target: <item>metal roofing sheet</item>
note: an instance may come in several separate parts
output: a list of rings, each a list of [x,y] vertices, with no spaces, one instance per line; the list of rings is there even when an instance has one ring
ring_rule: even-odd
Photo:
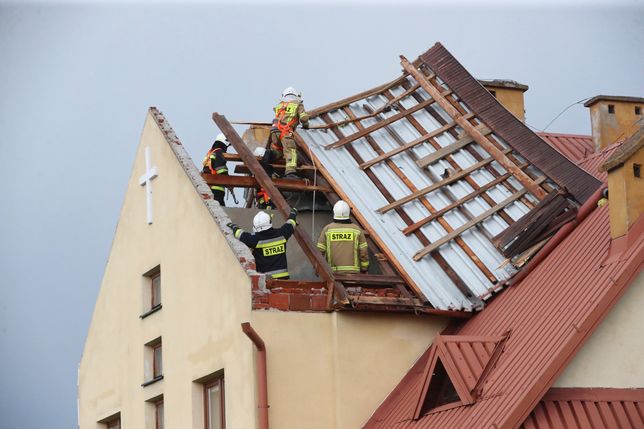
[[[484,310],[455,330],[454,335],[500,335],[507,330],[511,330],[504,349],[484,384],[480,399],[473,404],[426,415],[417,420],[412,419],[422,384],[422,370],[429,356],[426,352],[366,424],[365,428],[409,429],[455,427],[517,427],[525,420],[549,387],[600,321],[615,303],[644,265],[644,218],[629,230],[629,247],[617,258],[608,258],[611,241],[607,207],[595,209],[559,246],[519,284],[504,291]]]
[[[583,429],[587,428],[598,429],[635,429],[644,428],[644,389],[587,388],[551,388],[520,427],[524,429],[557,429],[561,428],[574,429]]]
[[[451,88],[425,68],[415,68],[403,59],[403,66],[410,67],[402,77],[375,89],[312,111],[311,129],[297,131],[310,154],[317,161],[338,194],[347,199],[365,228],[369,230],[412,288],[436,308],[473,310],[482,306],[482,300],[489,298],[516,270],[494,243],[493,239],[529,212],[557,185],[533,165],[494,129],[490,129],[470,104],[463,101]],[[552,150],[557,162],[566,164],[570,170],[582,172]],[[468,73],[466,77],[480,86]]]

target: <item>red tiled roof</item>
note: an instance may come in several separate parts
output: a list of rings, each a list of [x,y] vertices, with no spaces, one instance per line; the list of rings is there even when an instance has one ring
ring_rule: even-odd
[[[554,148],[573,162],[577,163],[587,157],[594,153],[594,146],[592,136],[556,133],[538,132],[537,134]]]
[[[364,428],[410,429],[456,427],[490,427],[509,428],[521,425],[597,325],[613,306],[644,265],[644,216],[635,224],[619,246],[614,242],[614,249],[625,248],[620,255],[610,254],[611,242],[607,207],[596,209],[553,250],[524,280],[500,294],[487,308],[465,323],[454,327],[450,334],[470,336],[498,336],[510,331],[503,350],[494,367],[482,382],[480,395],[474,404],[426,414],[418,420],[413,419],[423,385],[423,370],[429,357],[429,350],[419,360],[366,424]]]
[[[575,429],[579,428],[608,429],[616,428],[627,429],[644,428],[644,389],[581,388],[552,388],[548,392],[522,425],[521,429],[557,429],[562,428]]]

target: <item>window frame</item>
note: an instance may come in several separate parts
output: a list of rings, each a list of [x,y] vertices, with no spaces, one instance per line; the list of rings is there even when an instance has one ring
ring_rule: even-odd
[[[162,396],[161,398],[153,403],[154,407],[155,423],[155,429],[164,429],[165,426],[164,421],[164,400]],[[159,423],[161,420],[161,426]]]
[[[220,400],[219,402],[221,419],[220,420],[220,429],[226,429],[225,408],[225,383],[223,374],[203,383],[204,416],[204,429],[210,429],[209,421],[210,411],[209,390],[218,385],[220,389]]]
[[[163,343],[162,338],[160,336],[144,344],[144,367],[149,369],[148,371],[144,371],[144,376],[150,377],[141,384],[142,387],[146,387],[164,378],[163,371],[163,349],[162,347]],[[157,358],[157,349],[160,354],[160,359]],[[151,365],[148,367],[145,365]]]
[[[142,297],[142,309],[143,313],[140,316],[141,320],[156,312],[162,308],[162,285],[161,268],[160,264],[154,267],[143,274]]]
[[[158,343],[151,346],[152,350],[152,378],[155,379],[163,376],[163,354],[162,343],[160,340]],[[160,354],[157,357],[157,351]]]

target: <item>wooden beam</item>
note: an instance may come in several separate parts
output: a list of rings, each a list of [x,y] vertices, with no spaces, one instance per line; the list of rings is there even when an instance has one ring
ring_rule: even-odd
[[[363,170],[375,164],[398,154],[423,143],[430,139],[442,134],[458,124],[455,122],[451,122],[431,132],[427,133],[416,139],[410,142],[398,147],[375,158],[360,165],[359,167]],[[469,114],[470,118],[474,116],[473,114]]]
[[[368,296],[358,296],[354,298],[354,301],[357,305],[362,304],[390,305],[415,306],[421,306],[422,304],[420,300],[416,298],[411,299],[407,298]]]
[[[354,102],[380,93],[391,88],[401,84],[407,77],[407,73],[403,73],[401,76],[389,82],[376,87],[338,101],[319,107],[308,112],[310,117],[313,118],[320,115],[320,114],[339,109]]]
[[[292,289],[324,289],[327,287],[325,282],[321,281],[292,280],[275,279],[268,277],[266,280],[266,287],[269,289],[277,288]]]
[[[416,105],[409,109],[404,110],[404,111],[391,116],[382,121],[365,128],[336,142],[329,145],[325,146],[326,150],[334,149],[343,146],[361,138],[388,125],[401,119],[410,114],[428,106],[435,101],[432,99],[428,99]]]
[[[434,163],[443,158],[463,148],[474,141],[472,137],[466,134],[458,139],[455,143],[444,147],[416,161],[418,166],[422,168]],[[476,127],[483,135],[487,135],[491,133],[490,129],[483,125],[480,125]],[[471,114],[467,115],[468,116],[474,116]]]
[[[441,93],[438,89],[431,84],[424,75],[403,56],[401,56],[401,64],[406,71],[412,76],[445,111],[452,118],[480,145],[498,161],[506,170],[510,172],[535,196],[539,199],[543,199],[546,195],[546,192],[532,180],[532,179],[507,157],[505,153],[493,144],[473,125],[458,112]]]
[[[263,187],[255,177],[249,176],[221,175],[202,174],[202,176],[208,185],[215,185],[245,188],[250,188]],[[314,191],[327,192],[331,190],[326,187],[310,185],[303,180],[273,179],[273,183],[277,189],[288,191],[299,191],[303,192],[308,191]]]
[[[382,214],[421,197],[442,187],[450,184],[464,177],[486,165],[496,160],[492,157],[487,158],[478,162],[467,168],[458,172],[443,180],[435,183],[387,205],[378,209],[377,211]],[[510,149],[505,151],[509,153]]]
[[[233,173],[237,174],[241,174],[248,175],[252,173],[248,167],[243,164],[238,164],[234,166]],[[309,165],[300,165],[295,169],[299,172],[312,172],[315,170],[313,166]],[[274,170],[282,172],[286,169],[284,164],[271,164]]]
[[[225,116],[219,114],[215,112],[212,116],[213,120],[231,143],[244,162],[251,170],[254,174],[260,186],[264,188],[271,198],[276,207],[282,214],[285,218],[289,215],[291,208],[265,171],[230,123],[226,120]],[[344,287],[338,282],[334,278],[333,272],[313,243],[307,233],[300,227],[296,227],[294,231],[294,235],[302,250],[311,262],[318,275],[326,282],[329,288],[333,288],[337,301],[344,305],[350,303]]]
[[[417,261],[421,259],[426,255],[437,249],[444,244],[448,242],[494,214],[505,207],[518,199],[525,194],[528,190],[524,188],[504,200],[500,203],[481,214],[430,245],[422,249],[413,256],[413,260]]]
[[[363,285],[393,285],[399,283],[405,283],[399,276],[393,275],[356,274],[345,274],[341,275],[336,273],[335,277],[338,281],[342,281],[344,283],[349,283]]]
[[[510,173],[505,173],[505,174],[491,181],[462,198],[446,206],[427,217],[409,226],[402,231],[404,235],[409,235],[424,225],[454,209],[459,207],[465,203],[480,195],[489,189],[499,184],[510,177]]]

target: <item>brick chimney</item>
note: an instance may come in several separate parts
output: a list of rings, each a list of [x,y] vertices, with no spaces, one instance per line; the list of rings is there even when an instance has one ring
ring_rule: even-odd
[[[512,113],[524,123],[525,120],[524,93],[530,88],[526,85],[522,84],[512,80],[478,80],[506,109]]]
[[[644,98],[635,97],[615,96],[598,95],[587,101],[584,105],[590,109],[592,131],[592,135],[596,153],[615,142],[629,137],[633,135],[641,125],[637,123],[644,117]]]
[[[626,234],[631,226],[637,221],[644,211],[644,125],[642,125],[632,136],[619,147],[615,151],[600,168],[608,173],[608,194],[611,234],[612,238],[618,238]]]

